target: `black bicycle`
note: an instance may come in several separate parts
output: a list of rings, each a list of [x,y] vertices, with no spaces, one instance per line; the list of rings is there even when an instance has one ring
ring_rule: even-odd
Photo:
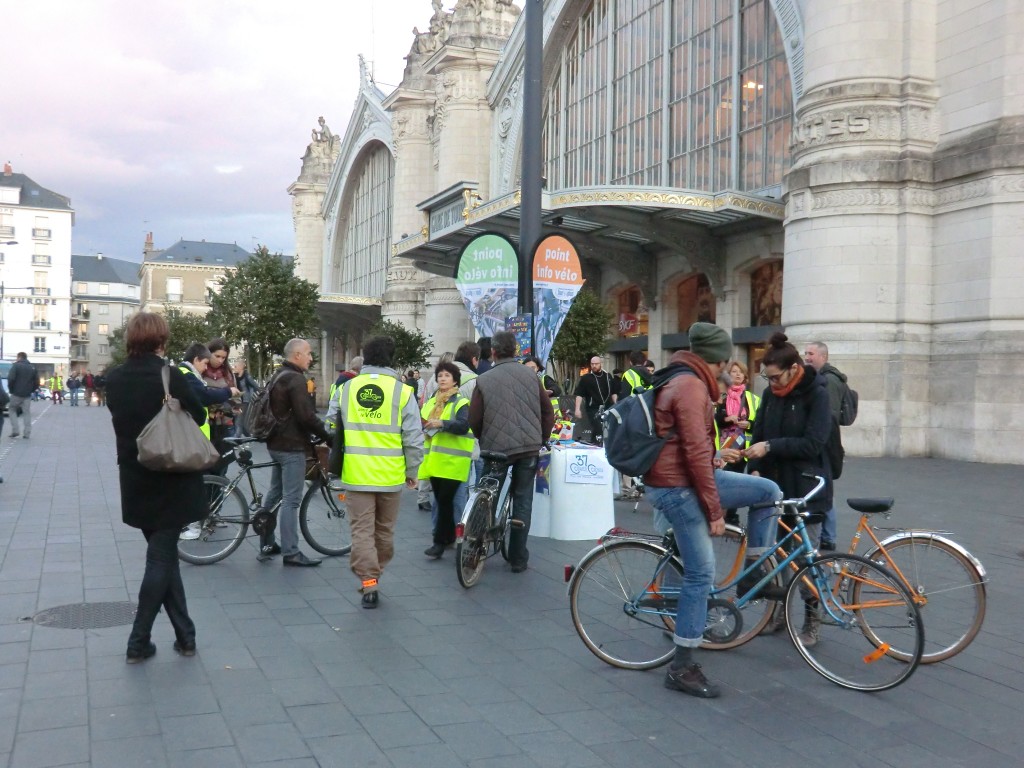
[[[256,438],[227,438],[224,442],[232,447],[223,455],[241,468],[232,480],[216,475],[204,475],[204,485],[209,501],[209,516],[183,529],[178,542],[179,559],[197,565],[211,564],[226,558],[240,546],[252,525],[256,536],[270,529],[280,507],[280,501],[272,510],[262,511],[263,494],[257,491],[253,470],[275,467],[275,461],[255,463],[251,451],[245,446]],[[325,467],[315,459],[308,462],[306,478],[310,484],[302,499],[299,510],[299,524],[302,535],[313,549],[327,556],[347,555],[351,549],[351,535],[344,502],[344,493],[332,488]],[[248,501],[239,487],[244,479],[248,481],[250,496]]]
[[[505,561],[509,560],[509,538],[512,526],[517,525],[522,526],[522,522],[512,518],[511,470],[506,454],[486,451],[480,451],[485,464],[485,471],[478,480],[466,505],[461,521],[456,524],[456,539],[455,560],[458,579],[461,585],[468,589],[478,582],[486,559],[500,552]]]

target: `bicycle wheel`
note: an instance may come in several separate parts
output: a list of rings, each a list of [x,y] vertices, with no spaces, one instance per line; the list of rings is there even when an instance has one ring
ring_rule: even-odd
[[[507,494],[501,510],[496,519],[496,525],[500,530],[500,550],[502,558],[509,563],[510,540],[512,525],[512,497],[510,489]]]
[[[747,546],[746,532],[738,526],[727,525],[724,535],[711,539],[715,555],[716,568],[715,589],[736,580],[743,569]],[[742,617],[742,626],[738,634],[726,643],[718,643],[711,640],[704,642],[701,647],[710,650],[726,650],[742,645],[754,638],[771,620],[775,609],[778,603],[761,598],[747,602],[739,611]],[[727,590],[713,592],[712,597],[727,600],[735,604],[738,597],[735,584]],[[732,617],[722,613],[709,616],[709,623],[715,621],[715,616],[731,621]],[[777,574],[770,583],[782,587],[782,581]],[[775,558],[771,558],[766,562],[769,568],[775,568]]]
[[[306,492],[301,502],[299,513],[299,522],[302,535],[312,548],[321,553],[330,556],[339,556],[348,554],[351,550],[351,532],[346,507],[339,497],[339,493],[331,491],[323,482],[315,481]]]
[[[985,579],[973,562],[949,542],[930,534],[912,532],[904,537],[883,542],[884,550],[876,549],[868,554],[867,558],[887,568],[904,581],[916,599],[927,627],[925,647],[920,663],[933,663],[948,659],[966,648],[977,635],[984,621],[987,601]],[[892,652],[898,655],[909,656],[903,649],[894,648]]]
[[[855,555],[829,555],[818,559],[800,570],[789,586],[785,604],[787,626],[793,643],[806,662],[821,675],[842,687],[864,691],[878,691],[890,689],[905,681],[917,668],[924,646],[924,629],[919,612],[913,600],[896,576],[875,563]],[[902,650],[908,658],[901,659],[891,651],[894,647]]]
[[[229,488],[229,481],[222,477],[214,475],[204,475],[204,488],[209,504],[209,516],[198,522],[199,536],[193,539],[180,538],[178,542],[179,558],[192,564],[203,565],[214,563],[226,558],[240,546],[247,532],[249,524],[249,511],[245,498],[237,488]]]
[[[464,520],[462,535],[458,537],[455,550],[455,560],[458,579],[460,584],[467,589],[475,585],[479,579],[487,556],[487,533],[489,528],[492,493],[488,491],[482,491],[477,493],[470,503],[470,509]]]
[[[670,560],[658,578],[654,578],[658,564],[666,550],[649,542],[623,540],[601,546],[585,556],[575,570],[569,593],[571,613],[575,629],[588,649],[601,660],[615,667],[640,670],[655,668],[668,662],[675,652],[672,632],[663,618],[676,616],[679,584],[682,580],[682,572],[676,560]]]

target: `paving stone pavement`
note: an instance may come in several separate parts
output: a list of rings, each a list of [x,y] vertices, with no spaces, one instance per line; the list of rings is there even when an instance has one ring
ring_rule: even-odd
[[[429,540],[429,515],[417,511],[413,492],[403,500],[395,559],[382,580],[382,607],[364,612],[346,559],[328,560],[318,569],[282,569],[278,560],[258,564],[251,540],[221,564],[182,567],[191,611],[197,625],[199,654],[190,660],[173,654],[171,628],[162,615],[154,628],[158,654],[143,665],[124,665],[127,629],[69,630],[35,625],[23,618],[64,603],[134,600],[144,565],[143,536],[121,523],[113,434],[105,408],[39,407],[31,440],[0,440],[0,681],[0,764],[20,768],[51,766],[343,766],[552,768],[556,766],[760,766],[803,757],[832,766],[1004,766],[1022,763],[1024,694],[1024,600],[1024,524],[1022,468],[931,460],[851,459],[837,495],[892,495],[898,498],[894,522],[948,528],[986,564],[991,577],[986,625],[970,649],[947,663],[924,667],[896,690],[873,695],[844,691],[813,673],[783,637],[758,638],[741,649],[702,656],[708,673],[724,685],[721,699],[700,701],[662,688],[662,673],[614,670],[589,654],[571,627],[562,566],[575,562],[593,543],[531,539],[530,571],[514,577],[503,562],[489,561],[478,587],[464,591],[457,583],[450,551],[437,563],[421,555]],[[635,529],[649,529],[649,509],[621,503],[619,522]],[[849,536],[854,519],[847,510],[840,536]]]

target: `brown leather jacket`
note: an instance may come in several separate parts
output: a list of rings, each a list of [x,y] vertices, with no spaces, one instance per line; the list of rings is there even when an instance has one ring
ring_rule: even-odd
[[[654,379],[655,385],[662,378],[672,375],[675,364],[683,363],[691,368],[696,375],[677,375],[661,388],[656,395],[655,422],[658,435],[670,435],[653,467],[644,476],[645,484],[652,487],[688,487],[693,489],[709,522],[719,519],[723,515],[714,478],[714,402],[711,395],[712,388],[717,396],[717,387],[712,371],[705,362],[690,352],[680,351],[673,354],[668,367],[656,373]]]

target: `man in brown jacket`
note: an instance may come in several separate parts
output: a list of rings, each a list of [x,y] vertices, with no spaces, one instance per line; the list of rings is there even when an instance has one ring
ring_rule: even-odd
[[[700,665],[693,661],[693,649],[701,644],[706,622],[707,600],[715,579],[715,559],[710,537],[722,535],[725,529],[723,509],[772,502],[782,497],[777,485],[766,479],[715,469],[740,458],[738,450],[723,449],[717,457],[714,442],[714,404],[718,397],[717,379],[732,355],[732,341],[724,329],[710,323],[696,323],[689,329],[690,351],[675,352],[666,368],[653,375],[655,388],[666,381],[656,396],[655,418],[657,434],[669,436],[655,464],[644,477],[648,497],[655,509],[666,517],[673,530],[685,567],[678,603],[674,637],[675,656],[666,675],[664,686],[706,699],[719,696],[719,689],[704,676]],[[757,532],[751,531],[751,545],[765,546],[760,540],[768,515],[758,516]]]
[[[305,340],[296,338],[286,344],[283,353],[285,361],[268,386],[272,386],[270,397],[271,410],[279,422],[267,440],[268,451],[275,464],[272,471],[270,488],[263,502],[265,509],[272,509],[279,499],[282,503],[279,514],[281,533],[281,545],[276,544],[272,531],[265,537],[261,547],[261,558],[282,553],[284,566],[315,566],[320,564],[320,559],[311,559],[299,550],[297,525],[298,509],[304,489],[307,456],[311,454],[313,442],[328,442],[330,436],[315,412],[308,394],[304,374],[312,362],[311,347]]]

